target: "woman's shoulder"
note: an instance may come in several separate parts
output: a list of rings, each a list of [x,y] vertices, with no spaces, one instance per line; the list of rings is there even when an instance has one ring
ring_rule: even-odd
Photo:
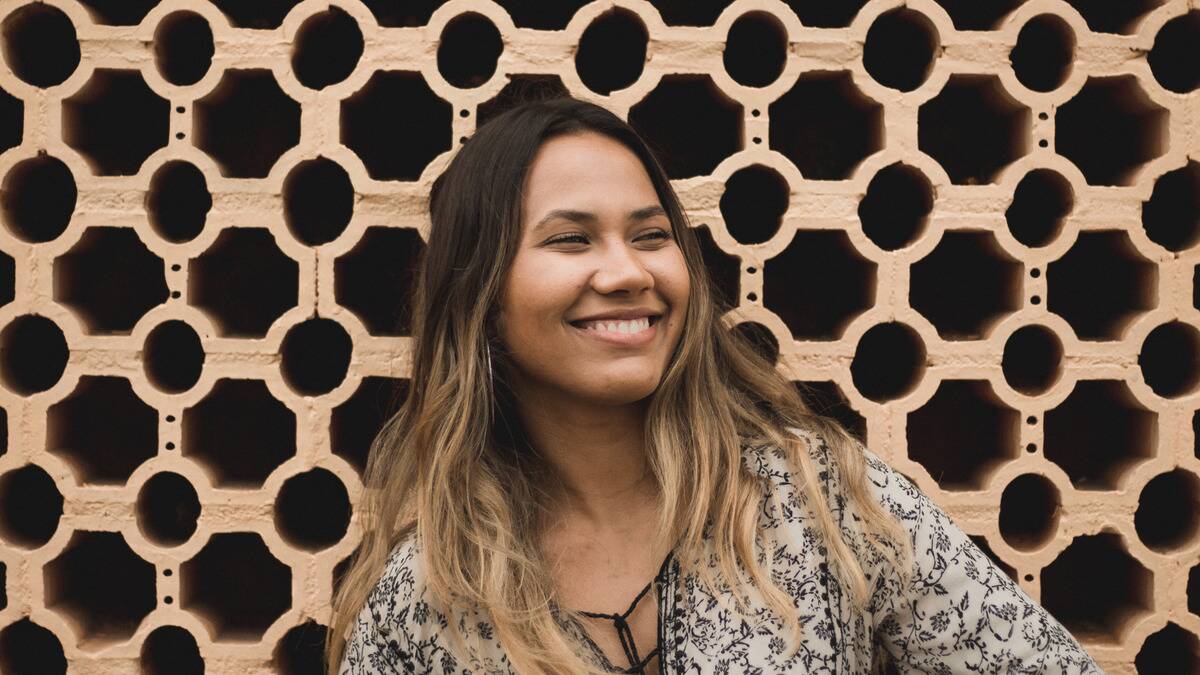
[[[423,568],[420,541],[415,535],[409,535],[395,544],[388,555],[383,570],[361,609],[348,643],[340,672],[355,675],[373,672],[390,672],[389,667],[405,672],[429,672],[440,667],[445,672],[455,672],[458,667],[446,648],[446,637],[441,634],[450,626],[446,616],[438,610],[429,593]]]
[[[806,504],[812,490],[804,487],[794,462],[807,460],[816,487],[835,520],[844,523],[861,519],[863,506],[851,497],[852,490],[846,471],[861,472],[867,497],[899,521],[911,520],[932,506],[932,502],[907,478],[855,437],[847,434],[841,437],[844,442],[835,443],[829,438],[832,432],[814,428],[785,427],[787,431],[799,439],[800,450],[796,458],[779,446],[747,447],[743,452],[743,462],[752,473],[764,480],[769,493],[766,497],[778,499],[783,505]],[[804,520],[804,514],[793,511],[794,518]]]

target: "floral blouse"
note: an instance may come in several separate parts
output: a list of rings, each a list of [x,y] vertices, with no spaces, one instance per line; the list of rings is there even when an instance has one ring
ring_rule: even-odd
[[[759,518],[773,561],[773,577],[793,598],[803,628],[800,648],[787,658],[785,633],[763,601],[751,606],[749,618],[731,612],[732,597],[714,598],[694,573],[681,574],[680,563],[669,555],[656,579],[659,624],[657,649],[662,674],[684,673],[837,673],[848,675],[870,672],[876,644],[889,653],[898,673],[1103,673],[1067,630],[1002,572],[945,513],[919,489],[861,444],[855,445],[865,456],[871,493],[908,529],[913,546],[914,568],[910,583],[904,584],[885,558],[844,527],[847,520],[859,517],[841,495],[836,467],[822,438],[809,431],[791,429],[805,440],[827,491],[825,496],[866,574],[872,596],[865,612],[854,609],[848,593],[830,572],[810,515],[803,510],[797,484],[782,452],[765,448],[745,449],[742,458],[751,471],[769,480],[778,500],[765,497]],[[449,652],[448,618],[435,609],[421,578],[419,547],[411,537],[398,545],[357,620],[338,671],[342,675],[401,673],[515,673],[484,612],[460,618],[459,629],[481,647],[463,656]],[[584,635],[579,635],[594,651],[599,649]]]

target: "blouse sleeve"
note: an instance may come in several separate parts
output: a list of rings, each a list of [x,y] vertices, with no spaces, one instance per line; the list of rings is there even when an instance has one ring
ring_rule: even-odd
[[[417,574],[414,549],[410,543],[398,547],[389,559],[387,566],[359,614],[348,640],[338,671],[339,675],[389,675],[401,673],[457,672],[457,665],[442,643],[440,632],[446,625],[445,618],[427,603],[424,585]]]
[[[906,527],[913,545],[912,582],[902,585],[896,572],[885,564],[873,569],[871,609],[874,615],[876,640],[892,656],[900,673],[1049,673],[1069,675],[1103,672],[1075,639],[1056,619],[1018,587],[927,495],[862,445],[871,489],[883,505]]]

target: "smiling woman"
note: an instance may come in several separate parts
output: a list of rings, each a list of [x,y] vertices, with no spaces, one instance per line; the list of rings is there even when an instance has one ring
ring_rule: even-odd
[[[902,672],[1100,672],[1070,634],[1001,572],[933,502],[830,419],[812,412],[787,379],[730,325],[705,271],[699,245],[661,166],[630,126],[599,105],[564,98],[516,106],[480,127],[434,184],[430,205],[431,227],[414,298],[412,382],[409,397],[372,443],[359,510],[363,541],[336,595],[326,653],[330,675],[400,672],[501,673],[867,672],[892,659]]]

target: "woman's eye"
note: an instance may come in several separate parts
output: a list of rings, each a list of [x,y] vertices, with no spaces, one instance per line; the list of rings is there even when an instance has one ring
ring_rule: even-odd
[[[587,243],[587,237],[578,233],[561,237],[546,242],[550,244],[565,243],[574,243],[576,242]],[[662,240],[670,239],[672,235],[667,231],[657,230],[641,236],[639,239],[654,238]]]

